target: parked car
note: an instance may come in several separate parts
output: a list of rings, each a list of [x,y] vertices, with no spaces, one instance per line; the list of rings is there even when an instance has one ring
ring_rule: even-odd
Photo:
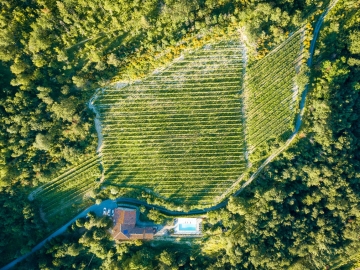
[[[111,209],[108,209],[107,214],[109,217],[110,215]]]
[[[106,213],[106,207],[104,207],[103,210],[103,215],[106,215],[107,211]]]
[[[111,213],[111,216],[114,216],[114,208]]]

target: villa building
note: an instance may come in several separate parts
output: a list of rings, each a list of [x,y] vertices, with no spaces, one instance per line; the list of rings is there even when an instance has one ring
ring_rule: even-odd
[[[139,239],[144,240],[151,240],[154,236],[154,232],[152,227],[136,227],[137,214],[135,209],[121,208],[116,208],[114,212],[113,220],[114,226],[111,231],[113,238],[120,241],[133,240]]]

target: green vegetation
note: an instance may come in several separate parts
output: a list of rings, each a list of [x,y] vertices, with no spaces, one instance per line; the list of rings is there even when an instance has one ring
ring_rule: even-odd
[[[162,199],[170,199],[170,203],[191,205],[212,204],[217,201],[241,175],[245,169],[243,130],[240,122],[244,123],[241,113],[241,94],[245,97],[246,109],[246,130],[251,161],[262,159],[268,154],[262,147],[269,145],[269,139],[275,139],[292,129],[295,112],[294,105],[298,103],[299,88],[295,81],[302,71],[304,31],[303,27],[295,33],[262,60],[250,66],[246,74],[245,93],[241,93],[243,70],[242,49],[240,43],[234,39],[232,41],[208,44],[199,49],[188,52],[165,69],[159,70],[145,79],[129,86],[116,86],[104,89],[100,99],[96,101],[103,125],[105,144],[101,149],[104,155],[105,185],[111,185],[111,197],[121,196],[113,186],[133,188],[148,191]],[[71,185],[61,176],[39,188],[45,213],[51,216],[76,202],[96,184],[87,185],[92,175],[84,182],[81,177],[73,180],[74,175],[69,174],[66,179],[71,179]],[[36,136],[36,145],[45,151],[46,138]],[[97,162],[93,160],[92,164],[79,165],[80,173]],[[143,194],[127,192],[131,196],[145,198]],[[202,44],[212,37],[208,35],[196,44]],[[257,158],[252,153],[256,149]],[[100,195],[102,199],[108,198]]]
[[[286,140],[294,129],[295,116],[301,92],[295,81],[295,77],[300,70],[303,59],[303,49],[304,29],[301,29],[291,35],[288,39],[262,59],[250,65],[246,72],[244,91],[245,110],[246,120],[246,137],[251,163],[263,158],[270,154],[266,151],[271,139],[275,140],[285,133]]]
[[[93,126],[94,114],[85,107],[96,88],[106,86],[119,79],[126,82],[141,78],[174,59],[186,48],[201,48],[206,42],[202,38],[212,31],[224,36],[237,30],[245,40],[249,54],[249,61],[274,59],[271,68],[286,64],[267,54],[305,24],[312,25],[328,4],[329,0],[278,0],[268,1],[246,0],[237,1],[229,0],[179,0],[119,1],[101,0],[87,1],[69,0],[63,1],[37,0],[32,1],[4,0],[0,4],[0,209],[1,223],[0,256],[2,265],[27,252],[55,227],[61,225],[69,212],[55,213],[47,224],[41,217],[41,193],[32,201],[26,200],[31,191],[45,184],[44,199],[55,202],[60,198],[50,186],[58,180],[58,191],[82,186],[83,179],[92,184],[99,176],[98,165],[91,167],[89,177],[82,175],[51,181],[63,172],[80,165],[94,155],[97,141]],[[209,214],[201,249],[191,241],[183,245],[164,242],[114,244],[105,233],[111,221],[90,216],[88,220],[79,221],[65,234],[57,238],[23,264],[19,269],[52,269],[56,268],[93,269],[353,269],[359,265],[360,145],[359,113],[360,109],[359,82],[360,73],[359,0],[339,0],[320,32],[312,68],[304,123],[297,139],[246,188],[239,198],[232,199],[228,207]],[[286,127],[268,129],[267,144],[258,144],[255,120],[254,125],[245,131],[255,149],[251,154],[250,161],[257,162],[279,143],[271,138],[273,129],[279,136]],[[260,74],[263,82],[251,81],[252,91],[265,98],[267,89],[265,77],[275,73],[271,69]],[[307,72],[303,65],[298,73],[284,67],[298,85],[300,94]],[[134,102],[145,100],[133,89],[145,90],[141,84],[135,83],[123,89],[125,95],[138,97]],[[123,187],[112,186],[108,191],[113,196],[126,194]],[[138,196],[155,201],[155,195],[136,190]],[[249,73],[256,74],[262,62],[252,62]],[[261,114],[268,114],[269,106],[261,103]],[[226,106],[235,106],[231,98],[225,97]],[[208,119],[213,126],[220,119]],[[159,218],[158,213],[152,211],[150,217]],[[154,185],[158,190],[166,195],[166,190]],[[191,95],[180,95],[186,101]],[[66,197],[77,204],[77,198]],[[309,42],[305,36],[305,51]],[[295,114],[296,106],[288,111]],[[114,168],[124,166],[120,161]],[[292,100],[287,93],[283,97]]]
[[[55,226],[60,220],[67,221],[73,214],[82,209],[82,205],[79,210],[79,204],[83,204],[83,197],[94,197],[95,188],[99,186],[98,182],[100,179],[99,157],[94,157],[67,171],[56,178],[33,191],[29,196],[31,200],[35,199],[35,200],[41,208],[41,211],[44,215],[44,219],[52,221]]]
[[[206,45],[204,48],[187,53],[164,70],[153,74],[142,81],[119,89],[114,88],[106,89],[97,102],[103,127],[104,143],[102,150],[106,183],[116,184],[120,186],[137,187],[141,189],[152,188],[154,192],[166,198],[171,198],[179,203],[196,204],[213,203],[215,198],[223,193],[243,172],[246,166],[242,122],[240,92],[242,81],[242,52],[239,41],[232,41]]]
[[[244,154],[246,149],[251,162],[258,162],[269,156],[278,147],[280,142],[289,138],[293,131],[299,98],[306,84],[306,69],[302,64],[304,60],[305,27],[297,31],[264,58],[244,70],[244,50],[238,42],[208,44],[177,59],[164,70],[158,71],[141,81],[128,86],[116,84],[113,88],[106,88],[97,103],[100,112],[105,142],[103,149],[106,184],[135,188],[152,193],[160,198],[184,205],[214,204],[230,193],[235,182],[240,184],[247,166]],[[241,78],[246,73],[245,84]],[[243,136],[245,123],[246,141]]]
[[[359,227],[360,183],[360,135],[359,116],[360,106],[359,65],[353,63],[360,59],[360,35],[354,36],[360,24],[360,13],[358,1],[340,1],[328,16],[320,33],[312,75],[304,126],[296,143],[273,162],[267,168],[258,178],[257,184],[248,186],[239,198],[234,198],[225,210],[219,211],[214,216],[229,228],[228,233],[217,239],[210,239],[209,243],[216,243],[222,245],[222,251],[214,252],[225,269],[235,268],[242,269],[354,269],[359,265],[360,235]]]
[[[42,220],[39,212],[35,203],[27,201],[27,196],[18,188],[13,188],[10,196],[4,191],[0,193],[0,214],[1,218],[0,227],[3,236],[0,240],[0,252],[2,265],[14,259],[14,257],[18,257],[28,252],[38,243],[42,240],[49,231],[47,230],[46,225]]]
[[[152,243],[139,241],[114,244],[107,231],[111,226],[112,222],[108,217],[97,218],[94,214],[90,212],[87,218],[79,219],[68,228],[67,232],[49,242],[46,247],[17,267],[17,269],[52,269],[56,268],[71,269],[176,269],[180,267],[187,269],[199,269],[210,264],[211,260],[199,254],[199,246],[193,241],[189,240],[182,242],[170,241],[157,241]],[[191,241],[192,245],[188,245]]]

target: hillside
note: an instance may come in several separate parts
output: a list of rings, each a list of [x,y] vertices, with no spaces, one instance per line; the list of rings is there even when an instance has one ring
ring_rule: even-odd
[[[355,270],[360,264],[359,198],[360,190],[359,92],[360,62],[359,2],[354,0],[297,1],[213,0],[79,1],[11,1],[5,0],[0,3],[0,211],[1,217],[0,268],[13,261],[16,269],[326,269]],[[107,203],[114,205],[116,198],[128,207],[136,207],[142,224],[153,221],[158,224],[170,225],[176,217],[202,217],[201,238],[157,236],[153,241],[115,242],[109,233],[114,221],[107,216],[99,216]],[[54,232],[62,232],[48,242],[41,242]],[[95,213],[82,212],[91,205]],[[74,217],[81,212],[83,218]]]
[[[133,187],[151,191],[162,197],[168,198],[180,204],[198,204],[211,203],[235,182],[246,168],[244,137],[241,112],[242,58],[242,51],[240,42],[235,40],[216,44],[210,44],[201,49],[187,53],[164,69],[149,76],[144,80],[119,89],[107,88],[97,102],[103,127],[104,144],[102,149],[105,174],[105,184]]]

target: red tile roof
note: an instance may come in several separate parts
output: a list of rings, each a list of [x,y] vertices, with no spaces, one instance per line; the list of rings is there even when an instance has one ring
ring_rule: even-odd
[[[114,226],[112,230],[112,235],[115,240],[122,240],[149,239],[153,239],[153,229],[150,227],[141,228],[136,226],[136,210],[123,208],[116,208],[114,214]]]

